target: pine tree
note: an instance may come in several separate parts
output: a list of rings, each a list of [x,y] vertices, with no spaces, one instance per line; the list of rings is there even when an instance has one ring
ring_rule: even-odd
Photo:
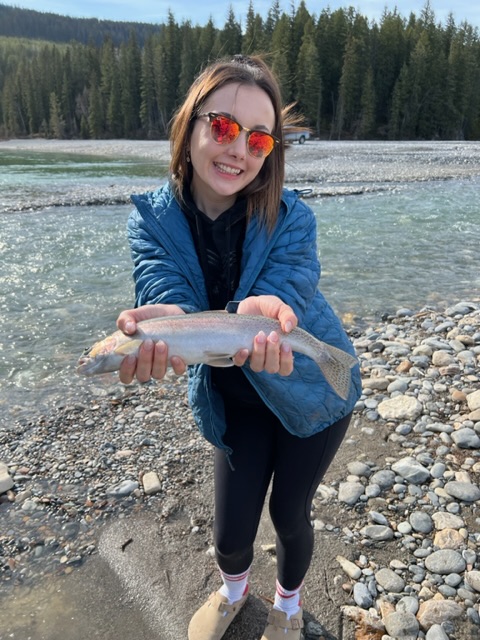
[[[242,51],[244,54],[251,55],[261,52],[263,49],[264,36],[263,21],[260,15],[255,13],[253,6],[253,0],[250,0],[247,14],[246,27],[242,42]]]
[[[225,24],[222,30],[218,32],[217,39],[218,42],[217,47],[219,54],[223,57],[230,57],[241,52],[242,50],[242,35],[241,26],[236,19],[232,5],[230,6]]]
[[[288,63],[287,51],[290,34],[290,20],[284,13],[276,24],[272,37],[272,50],[271,63],[272,69],[276,76],[280,85],[283,101],[288,104],[292,99],[292,76],[290,67]]]
[[[372,68],[369,68],[365,76],[362,89],[360,121],[357,133],[357,137],[360,139],[369,139],[374,137],[376,121],[376,101],[374,81],[374,77]]]
[[[170,120],[178,104],[178,87],[181,70],[180,66],[181,60],[181,47],[180,32],[172,14],[170,12],[168,23],[162,32],[155,50],[155,55],[154,59],[155,67],[155,83],[159,117],[160,134],[163,136],[168,136],[168,128]]]
[[[339,139],[345,134],[348,136],[356,136],[358,126],[361,115],[361,101],[363,84],[365,52],[364,49],[365,43],[352,33],[349,38],[345,53],[339,92],[339,107],[336,126]]]
[[[141,99],[140,116],[142,127],[148,139],[158,137],[160,128],[159,122],[158,107],[155,89],[155,69],[154,46],[153,38],[149,37],[145,43],[142,59],[141,86]]]
[[[324,129],[330,128],[330,136],[334,136],[334,128],[338,105],[338,98],[343,60],[350,27],[346,12],[342,8],[332,13],[328,10],[322,11],[317,24],[317,36],[316,41],[322,79],[322,116]]]
[[[316,47],[315,40],[314,25],[311,18],[305,26],[304,33],[297,60],[297,90],[295,98],[298,103],[298,107],[302,112],[310,125],[320,136],[320,114],[322,91],[322,85],[318,52]]]
[[[190,22],[185,22],[181,28],[181,46],[180,73],[178,87],[178,100],[181,102],[186,95],[195,77],[198,63],[198,51],[199,47],[195,32],[192,28]]]
[[[89,91],[89,105],[88,124],[90,137],[94,139],[98,139],[103,137],[104,127],[104,122],[100,88],[97,84],[95,79],[93,79]]]
[[[409,70],[407,64],[405,63],[395,84],[392,100],[392,105],[388,130],[390,140],[405,139],[413,137],[413,120],[410,113],[410,79]]]
[[[211,18],[210,18],[205,27],[202,28],[199,36],[198,45],[199,62],[203,64],[207,64],[218,57],[218,52],[216,44],[217,40],[217,31]]]
[[[127,44],[122,46],[120,50],[120,66],[121,70],[120,74],[121,86],[121,103],[123,118],[123,123],[124,135],[127,137],[136,137],[140,126],[141,80],[141,55],[135,34],[133,30]]]
[[[387,124],[391,110],[393,93],[395,83],[406,60],[405,24],[403,19],[397,14],[396,9],[393,13],[386,10],[382,16],[374,54],[374,61],[375,93],[377,97],[377,118],[380,125]]]
[[[53,91],[50,96],[50,109],[49,128],[50,136],[57,139],[62,139],[65,135],[65,122],[62,115],[59,101],[56,94]]]

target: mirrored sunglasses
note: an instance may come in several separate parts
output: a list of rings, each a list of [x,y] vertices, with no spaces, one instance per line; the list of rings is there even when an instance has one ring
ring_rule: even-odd
[[[271,153],[274,147],[279,141],[275,136],[263,131],[249,129],[241,125],[235,120],[225,115],[213,112],[198,114],[198,118],[208,117],[210,122],[210,128],[212,139],[219,144],[231,144],[237,139],[241,131],[246,131],[247,149],[249,154],[256,158],[265,158]]]

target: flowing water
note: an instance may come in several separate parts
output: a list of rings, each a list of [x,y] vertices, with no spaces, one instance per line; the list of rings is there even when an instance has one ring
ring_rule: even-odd
[[[85,384],[75,373],[76,362],[83,349],[113,329],[119,310],[132,306],[133,294],[130,259],[125,227],[131,205],[55,207],[0,215],[0,421],[11,415],[28,413],[32,408],[47,407],[52,396],[60,397]],[[306,201],[314,209],[318,222],[318,243],[322,266],[321,288],[338,313],[348,320],[360,321],[405,307],[417,310],[426,305],[441,305],[478,298],[480,287],[480,211],[478,205],[480,177],[467,179],[406,183],[362,195],[323,197]],[[34,194],[63,190],[71,184],[86,190],[93,184],[96,188],[110,181],[126,181],[131,174],[151,181],[156,169],[153,164],[113,161],[98,163],[89,157],[76,164],[54,154],[32,156],[16,153],[2,158],[3,168],[1,197],[3,202],[18,196],[22,189],[21,174]]]

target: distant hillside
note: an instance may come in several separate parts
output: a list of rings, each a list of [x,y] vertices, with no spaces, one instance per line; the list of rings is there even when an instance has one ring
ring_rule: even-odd
[[[138,23],[101,20],[94,18],[76,18],[0,4],[0,35],[12,37],[19,37],[45,40],[55,42],[68,42],[75,41],[86,44],[91,42],[99,46],[108,36],[116,46],[127,41],[131,32],[135,31],[137,41],[141,47],[148,36],[161,30],[163,26],[146,23]]]

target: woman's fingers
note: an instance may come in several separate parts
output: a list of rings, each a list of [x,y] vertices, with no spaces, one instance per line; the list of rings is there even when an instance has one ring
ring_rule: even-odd
[[[162,341],[155,343],[151,340],[147,338],[140,346],[137,356],[129,356],[125,357],[121,365],[119,373],[121,382],[125,384],[130,384],[135,377],[141,383],[148,382],[151,378],[160,380],[164,378],[168,367],[168,346]],[[174,371],[178,376],[182,374],[186,371],[186,366],[182,359],[174,355],[171,359],[171,364]]]
[[[135,376],[136,367],[137,363],[137,358],[133,355],[129,355],[123,359],[120,368],[119,373],[120,381],[124,384],[131,384]]]
[[[152,371],[154,359],[155,343],[150,339],[146,339],[140,346],[137,358],[136,377],[139,382],[144,383],[148,381],[152,376]]]
[[[293,370],[293,354],[290,345],[286,342],[281,342],[279,335],[275,332],[271,332],[267,337],[264,332],[260,332],[255,338],[252,352],[250,358],[250,367],[253,371],[258,372],[265,370],[269,373],[278,373],[281,375],[290,375]]]

